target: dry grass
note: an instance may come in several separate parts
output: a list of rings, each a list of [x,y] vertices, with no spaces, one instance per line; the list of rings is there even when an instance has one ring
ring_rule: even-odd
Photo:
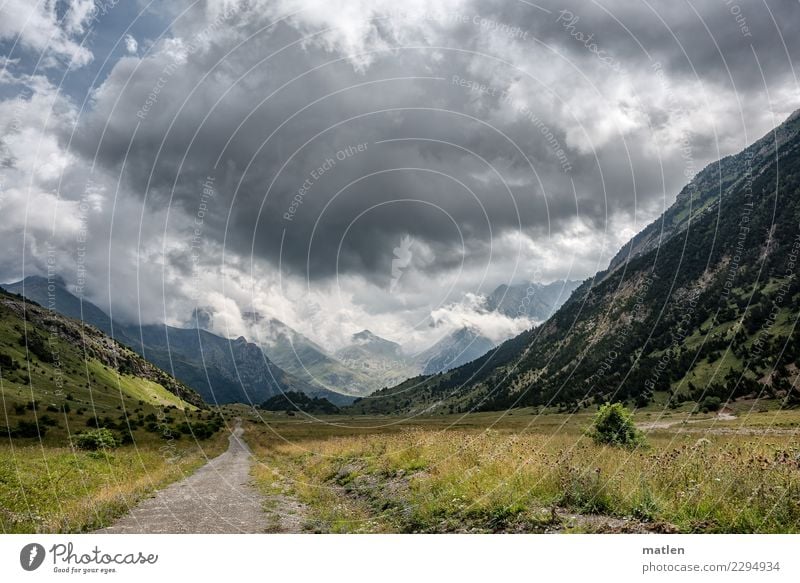
[[[228,436],[221,432],[199,445],[186,439],[173,448],[164,449],[157,444],[147,444],[143,447],[126,446],[112,451],[108,454],[76,451],[70,448],[41,446],[12,447],[8,445],[0,445],[0,531],[5,533],[26,532],[49,533],[85,532],[108,524],[154,490],[182,478],[225,450]]]
[[[311,508],[310,530],[341,532],[450,532],[454,531],[529,532],[576,530],[604,530],[704,532],[800,532],[800,451],[795,434],[686,433],[681,425],[651,433],[648,447],[632,451],[598,446],[582,436],[588,417],[543,416],[532,422],[494,423],[495,430],[482,430],[469,426],[452,429],[448,420],[417,420],[415,427],[396,425],[383,429],[354,428],[350,431],[319,423],[272,420],[270,429],[252,423],[247,436],[261,463],[254,475],[263,487],[277,480]],[[774,423],[780,423],[782,413],[770,413]],[[611,520],[595,521],[597,515]],[[787,420],[797,415],[787,411]],[[691,427],[701,431],[702,423]]]

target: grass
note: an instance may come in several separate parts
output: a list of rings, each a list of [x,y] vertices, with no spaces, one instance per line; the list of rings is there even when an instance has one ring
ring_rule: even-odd
[[[187,440],[175,443],[147,442],[138,446],[129,445],[109,452],[85,452],[68,448],[14,443],[0,446],[0,531],[4,533],[67,533],[84,532],[107,525],[149,493],[167,484],[182,478],[225,450],[228,443],[223,431],[201,445]]]
[[[0,303],[0,479],[0,532],[84,532],[107,524],[152,490],[183,477],[227,448],[226,432],[217,432],[204,441],[195,441],[194,435],[208,435],[219,427],[214,412],[191,406],[152,380],[122,373],[96,358],[102,345],[107,354],[127,351],[109,341],[101,343],[94,332],[94,347],[78,340],[88,338],[76,333],[71,342],[37,320],[51,317],[47,313],[25,322],[10,303]],[[94,426],[106,427],[127,444],[106,452],[85,452],[72,448],[73,436]],[[81,327],[51,316],[75,333]]]
[[[259,461],[253,475],[264,491],[288,491],[308,507],[306,530],[325,532],[651,532],[800,533],[800,447],[791,431],[767,433],[763,427],[796,427],[798,411],[766,411],[723,423],[691,416],[693,422],[650,431],[647,447],[630,451],[596,445],[583,435],[592,415],[528,415],[515,411],[512,417],[495,414],[426,418],[399,423],[393,418],[351,419],[333,417],[318,421],[272,416],[250,422],[246,436]],[[636,421],[652,421],[652,412],[641,412]],[[674,413],[672,419],[688,418]]]

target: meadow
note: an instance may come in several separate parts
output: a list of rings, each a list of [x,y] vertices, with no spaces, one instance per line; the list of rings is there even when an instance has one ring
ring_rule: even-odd
[[[227,448],[227,435],[223,430],[207,441],[182,440],[173,444],[153,440],[105,451],[88,452],[72,448],[15,441],[0,446],[0,533],[72,533],[85,532],[106,526],[150,493],[191,473]]]
[[[628,449],[597,445],[584,433],[592,420],[592,412],[571,415],[524,410],[459,416],[443,415],[405,420],[398,417],[330,417],[315,419],[261,412],[249,419],[246,436],[258,459],[252,474],[262,491],[273,500],[292,497],[303,505],[302,529],[309,532],[585,532],[800,533],[800,447],[796,432],[800,425],[800,410],[777,410],[774,403],[740,402],[721,415],[652,408],[636,412],[636,423],[647,433],[647,446]]]

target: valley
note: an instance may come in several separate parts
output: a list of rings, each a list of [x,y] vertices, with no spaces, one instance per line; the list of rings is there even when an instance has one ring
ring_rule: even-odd
[[[188,327],[114,322],[102,309],[73,295],[61,279],[32,276],[0,290],[0,429],[7,438],[0,447],[0,529],[4,532],[208,532],[362,532],[413,533],[466,532],[797,533],[800,529],[800,392],[800,278],[796,277],[800,259],[800,110],[774,131],[740,153],[706,167],[682,190],[673,206],[624,246],[607,268],[588,280],[501,286],[477,303],[476,314],[522,320],[525,331],[498,344],[473,325],[457,327],[417,354],[365,328],[350,335],[346,345],[327,349],[278,320],[247,312],[253,337],[226,338],[211,331],[214,313],[196,310]],[[218,500],[230,523],[215,515],[207,500]],[[186,518],[157,526],[175,509]],[[600,432],[606,413],[617,425]]]
[[[300,530],[304,532],[373,533],[577,533],[795,533],[800,531],[800,453],[797,447],[800,411],[776,409],[774,402],[742,402],[722,415],[651,407],[635,412],[636,423],[645,431],[648,446],[630,450],[598,445],[585,435],[593,415],[544,412],[524,408],[506,412],[404,417],[319,416],[301,418],[259,411],[249,415],[245,435],[256,455],[253,477],[264,495],[290,497],[304,509]]]

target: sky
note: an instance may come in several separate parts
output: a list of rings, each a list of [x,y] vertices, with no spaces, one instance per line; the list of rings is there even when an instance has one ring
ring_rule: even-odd
[[[470,324],[498,342],[531,326],[532,322],[485,313],[480,300],[502,283],[591,278],[630,237],[659,216],[696,172],[763,136],[800,106],[796,61],[800,53],[800,4],[794,1],[564,2],[460,0],[390,2],[385,0],[43,1],[0,0],[0,244],[0,281],[12,282],[29,275],[59,274],[76,293],[98,304],[119,321],[186,325],[196,307],[213,314],[213,331],[230,337],[255,335],[248,311],[279,319],[332,351],[348,343],[352,334],[366,328],[413,351],[423,348],[454,329]]]

